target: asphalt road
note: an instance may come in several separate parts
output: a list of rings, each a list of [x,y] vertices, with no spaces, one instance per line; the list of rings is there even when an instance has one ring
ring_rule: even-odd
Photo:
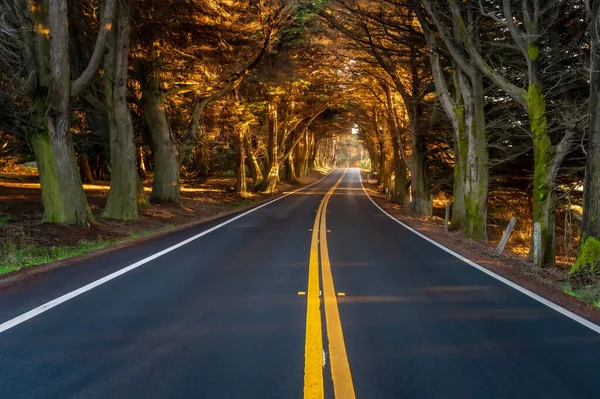
[[[362,190],[358,169],[336,170],[317,184],[265,206],[198,237],[203,231],[220,226],[227,218],[155,239],[137,246],[54,271],[38,279],[22,281],[0,290],[0,398],[344,398],[600,398],[600,334],[462,261],[396,223],[377,208]],[[146,258],[167,249],[163,254],[150,260]]]

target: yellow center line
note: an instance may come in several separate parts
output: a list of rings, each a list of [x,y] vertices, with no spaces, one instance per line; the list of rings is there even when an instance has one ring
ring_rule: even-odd
[[[335,397],[341,399],[354,399],[355,395],[343,334],[328,252],[327,243],[326,215],[328,201],[346,174],[346,169],[321,202],[315,219],[311,243],[307,301],[307,313],[305,354],[304,399],[324,398],[323,377],[323,351],[319,290],[319,278],[318,257],[320,248],[322,270],[324,302],[327,334],[329,343],[330,361]]]
[[[320,307],[319,289],[318,236],[318,222],[325,202],[321,202],[319,206],[312,231],[309,265],[307,297],[306,326],[305,351],[304,386],[304,399],[323,399],[324,395],[323,380],[323,353],[322,330]]]
[[[355,399],[355,395],[351,373],[342,330],[341,322],[328,251],[326,228],[326,212],[328,203],[331,196],[337,187],[341,182],[346,172],[346,169],[340,179],[332,188],[326,197],[321,220],[320,233],[320,242],[323,288],[326,325],[329,346],[330,362],[335,397],[341,399]]]

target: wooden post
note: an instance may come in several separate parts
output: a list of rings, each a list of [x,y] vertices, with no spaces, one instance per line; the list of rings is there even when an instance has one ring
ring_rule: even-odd
[[[510,220],[508,225],[503,234],[502,238],[495,251],[495,255],[498,256],[502,254],[506,244],[508,241],[515,225],[517,220],[516,217],[512,217]]]
[[[541,225],[538,221],[534,225],[533,239],[534,251],[533,250],[534,265],[537,267],[541,267],[542,260],[541,257]]]
[[[448,232],[449,228],[450,209],[450,203],[448,202],[446,203],[445,214],[445,221],[444,225],[445,227],[445,231]]]

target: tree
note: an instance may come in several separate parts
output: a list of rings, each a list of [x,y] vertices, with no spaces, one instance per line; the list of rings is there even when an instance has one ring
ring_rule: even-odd
[[[573,145],[573,140],[576,130],[568,127],[563,130],[563,134],[555,145],[552,141],[548,121],[548,92],[544,90],[544,83],[548,83],[551,75],[547,74],[549,68],[542,68],[544,55],[552,51],[560,51],[550,39],[550,30],[555,27],[556,20],[562,15],[568,15],[569,4],[558,0],[549,2],[544,7],[538,0],[503,0],[501,7],[487,6],[487,2],[480,0],[478,4],[468,2],[464,5],[453,0],[446,0],[448,13],[456,22],[458,29],[457,39],[468,53],[474,65],[497,86],[523,107],[528,116],[533,148],[533,222],[541,225],[542,236],[541,241],[542,255],[539,265],[553,264],[555,260],[555,224],[554,209],[556,205],[556,178],[560,167]],[[513,50],[522,57],[523,63],[514,67],[512,77],[504,67],[494,67],[482,56],[482,51],[463,16],[461,7],[475,7],[479,6],[481,12],[505,31],[510,39],[508,42]],[[430,0],[422,0],[432,18],[438,14]],[[450,38],[446,35],[445,42],[450,42]],[[442,24],[436,23],[437,28]],[[512,12],[516,8],[518,13]]]
[[[579,284],[595,283],[598,275],[597,267],[600,260],[600,201],[598,201],[598,193],[600,193],[600,1],[594,0],[586,0],[586,7],[589,19],[590,49],[590,83],[589,114],[589,136],[586,151],[586,162],[584,192],[584,200],[582,226],[582,232],[579,255],[571,272],[572,276],[580,280]]]
[[[452,226],[463,230],[467,236],[480,239],[487,239],[488,159],[485,126],[484,103],[484,87],[481,73],[457,36],[461,28],[458,18],[449,19],[454,22],[451,27],[446,27],[440,18],[441,10],[433,7],[428,0],[422,1],[453,62],[452,75],[454,86],[454,96],[450,92],[449,86],[441,61],[439,45],[434,32],[429,28],[430,24],[417,1],[413,0],[412,5],[423,31],[429,47],[429,56],[438,98],[452,124],[454,132],[454,177]],[[473,46],[481,47],[472,8],[467,7],[465,11],[456,10],[461,16],[466,13],[469,23],[465,34],[472,38]]]
[[[385,75],[384,81],[388,79],[401,98],[407,119],[407,132],[410,138],[410,146],[402,146],[400,140],[395,141],[403,162],[410,171],[410,183],[412,196],[411,209],[417,215],[429,214],[430,202],[430,194],[428,189],[426,155],[427,149],[424,110],[425,99],[431,88],[431,75],[425,63],[425,42],[421,34],[411,22],[412,17],[410,8],[406,2],[382,1],[361,2],[353,0],[338,0],[333,3],[336,7],[323,14],[324,18],[334,27],[355,43],[355,50],[368,54],[367,58],[358,56],[367,64],[376,64]],[[396,161],[397,168],[402,169]],[[394,134],[401,132],[397,129]]]
[[[137,171],[137,158],[132,121],[127,96],[129,46],[131,30],[130,25],[129,0],[119,0],[117,9],[115,25],[111,31],[107,46],[108,51],[104,63],[104,71],[105,99],[107,112],[110,141],[111,161],[111,174],[110,189],[107,203],[103,213],[103,217],[128,220],[138,218],[138,200],[144,207],[146,199]]]
[[[181,165],[186,161],[199,138],[198,134],[204,110],[207,105],[223,98],[237,88],[252,70],[258,66],[267,52],[277,28],[288,15],[289,9],[285,2],[268,5],[258,2],[249,7],[247,3],[240,1],[220,5],[212,2],[199,2],[183,17],[165,26],[159,16],[172,10],[157,1],[140,1],[139,12],[142,23],[138,29],[138,54],[135,64],[142,93],[140,102],[153,144],[155,163],[154,178],[151,199],[179,202],[179,177]],[[189,112],[184,116],[188,124],[181,126],[180,138],[168,119],[169,98],[186,97]],[[216,49],[213,64],[206,63],[206,59],[211,59],[202,48],[207,43],[213,44]],[[207,79],[199,71],[212,69],[221,70],[217,79]],[[255,54],[247,56],[250,60],[240,65],[240,44],[245,46],[244,50]],[[191,70],[167,70],[164,60],[169,57],[169,67],[191,64]],[[172,81],[164,82],[165,76],[183,77],[182,85]],[[235,58],[234,62],[222,62],[223,52]],[[177,47],[187,42],[187,47],[184,52]],[[228,41],[239,44],[235,47],[226,45]],[[179,0],[173,0],[174,6],[179,6]],[[236,24],[231,24],[232,17]]]
[[[69,17],[67,0],[20,0],[11,4],[3,0],[2,8],[10,18],[24,26],[15,37],[16,41],[1,49],[24,62],[19,69],[11,72],[20,77],[23,91],[28,97],[25,106],[28,110],[27,136],[35,155],[39,173],[44,209],[44,221],[69,224],[83,224],[94,220],[83,191],[71,134],[71,100],[81,95],[90,84],[102,61],[105,43],[113,24],[114,0],[104,0],[96,41],[87,65],[75,80],[71,81],[71,58],[69,52]]]

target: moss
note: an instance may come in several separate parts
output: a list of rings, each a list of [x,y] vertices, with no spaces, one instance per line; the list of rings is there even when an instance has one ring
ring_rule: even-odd
[[[529,43],[527,46],[528,53],[530,60],[535,61],[539,56],[539,49],[536,45]]]
[[[540,222],[542,233],[542,248],[543,252],[542,257],[547,260],[548,256],[545,252],[552,250],[549,240],[554,232],[548,231],[548,217],[552,217],[546,214],[551,208],[549,202],[553,202],[553,182],[549,180],[549,166],[552,160],[554,149],[548,135],[548,131],[546,111],[546,102],[540,86],[535,83],[529,86],[526,98],[528,107],[528,113],[533,140],[534,150],[534,176],[533,199],[533,216],[534,222]]]
[[[468,147],[468,142],[466,138],[466,123],[464,115],[464,108],[460,102],[454,109],[458,123],[458,131],[456,132],[454,178],[454,197],[452,215],[451,221],[453,228],[463,229],[466,225],[467,217],[467,212],[465,204],[464,191],[464,184],[466,177],[466,167]]]
[[[34,134],[31,138],[31,142],[34,152],[40,180],[42,192],[42,200],[44,208],[44,214],[43,221],[52,223],[61,222],[63,219],[63,213],[62,198],[60,191],[57,171],[54,157],[47,132],[40,132]]]
[[[586,271],[594,272],[600,264],[600,239],[592,237],[584,237],[576,261],[571,270],[570,273],[572,275]]]
[[[468,34],[467,29],[462,18],[460,16],[456,16],[455,19],[455,26],[459,27],[458,28],[459,36],[461,42],[465,42]]]

